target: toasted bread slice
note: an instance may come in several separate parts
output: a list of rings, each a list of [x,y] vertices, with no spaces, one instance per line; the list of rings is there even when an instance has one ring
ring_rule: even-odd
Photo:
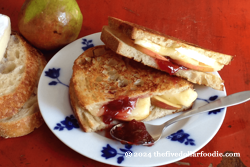
[[[193,84],[185,80],[178,77],[172,76],[158,70],[146,66],[130,59],[117,55],[112,51],[103,46],[98,46],[89,49],[82,54],[74,61],[73,72],[70,85],[70,99],[73,110],[82,128],[86,132],[90,132],[102,129],[110,126],[102,122],[102,116],[93,115],[93,112],[98,111],[103,105],[120,97],[128,97],[133,98],[137,97],[161,95],[168,93],[174,93],[181,92],[188,89],[193,89]],[[165,116],[165,115],[184,110],[191,107],[191,106],[184,107],[178,110],[161,110],[156,107],[152,107],[151,113],[154,114],[146,120],[150,120]],[[158,110],[159,113],[155,113],[153,110]],[[115,120],[110,125],[117,123]]]
[[[104,26],[102,30],[101,39],[105,44],[105,45],[118,54],[135,60],[135,61],[140,62],[145,65],[152,67],[156,69],[161,70],[153,57],[151,57],[144,53],[136,49],[136,45],[134,44],[133,40],[129,39],[126,35],[117,30],[113,29],[108,26]],[[185,79],[191,82],[196,84],[208,86],[218,90],[223,90],[224,86],[223,83],[225,82],[219,77],[211,73],[207,73],[193,70],[185,70],[179,69],[174,75]]]
[[[18,43],[25,43],[21,37],[17,34],[13,34],[11,38],[12,38],[9,45],[8,49],[9,55],[5,58],[9,61],[14,61],[12,56],[16,56],[19,51],[19,58],[25,54],[28,54],[22,52],[28,49],[32,50],[32,52],[28,52],[29,53],[33,56],[33,63],[38,65],[37,66],[39,67],[35,77],[34,76],[35,83],[33,87],[30,85],[31,92],[27,92],[27,94],[31,94],[30,95],[26,102],[19,108],[17,110],[14,115],[10,114],[11,116],[0,119],[0,136],[7,138],[24,136],[30,133],[36,128],[40,127],[44,122],[42,117],[38,106],[37,95],[37,88],[40,77],[43,70],[47,62],[46,61],[42,54],[31,47],[32,46],[26,45],[22,45]],[[16,47],[12,47],[14,41],[19,42],[15,44],[19,44],[17,48]],[[20,75],[23,73],[22,68],[18,68],[22,71],[20,71]],[[17,64],[19,65],[15,68],[22,66],[23,65],[21,64]],[[11,99],[13,104],[15,102],[14,99]],[[25,63],[25,61],[21,61],[20,63]],[[28,46],[28,48],[22,48],[25,47]],[[15,60],[16,63],[19,60]],[[24,68],[26,64],[23,64]],[[17,75],[19,73],[13,73]],[[13,77],[15,76],[10,75]],[[17,92],[17,87],[16,90]]]
[[[16,33],[12,33],[6,52],[3,58],[0,63],[0,119],[8,118],[16,114],[19,110],[25,103],[30,97],[33,92],[33,90],[37,81],[37,76],[39,68],[38,57],[37,59],[38,54],[37,50],[30,46],[20,35]]]

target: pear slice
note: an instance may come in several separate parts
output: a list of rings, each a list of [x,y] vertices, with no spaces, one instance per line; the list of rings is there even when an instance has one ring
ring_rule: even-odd
[[[182,106],[167,100],[168,99],[163,98],[159,96],[155,96],[151,98],[151,104],[161,108],[168,109],[172,109],[174,110],[182,108]]]

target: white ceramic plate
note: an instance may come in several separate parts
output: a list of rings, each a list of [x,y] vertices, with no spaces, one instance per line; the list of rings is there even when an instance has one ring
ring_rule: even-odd
[[[162,138],[158,143],[151,147],[122,145],[117,141],[112,140],[99,133],[85,133],[79,128],[76,120],[73,115],[69,100],[68,86],[72,73],[72,68],[74,60],[85,50],[90,47],[103,44],[100,39],[100,33],[96,33],[88,36],[86,36],[73,42],[62,49],[52,58],[45,68],[40,79],[38,90],[38,96],[39,106],[43,117],[47,125],[56,136],[69,147],[81,154],[94,160],[109,164],[120,166],[155,166],[172,163],[184,158],[197,151],[207,144],[215,135],[219,129],[225,116],[226,108],[216,111],[195,116],[176,123],[167,128]],[[195,101],[194,108],[214,100],[219,97],[226,95],[226,91],[219,91],[203,86],[196,86],[195,89],[197,90],[199,99]],[[179,114],[174,114],[163,118],[152,121],[152,124],[159,124]],[[128,151],[132,152],[132,155],[124,153]]]

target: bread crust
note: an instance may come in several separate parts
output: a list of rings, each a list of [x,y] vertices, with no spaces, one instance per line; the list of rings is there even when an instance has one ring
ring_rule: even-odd
[[[137,61],[145,65],[152,67],[156,69],[161,70],[153,58],[137,50],[133,41],[125,37],[121,34],[117,33],[114,35],[110,28],[108,26],[104,26],[102,30],[101,39],[105,44],[108,47],[113,51],[121,55]],[[213,88],[217,90],[223,90],[224,86],[223,84],[224,82],[221,78],[211,73],[199,72],[200,71],[190,70],[185,70],[179,69],[174,75],[185,79],[191,82],[196,84],[208,86]]]
[[[40,127],[44,122],[44,121],[41,114],[39,110],[38,103],[36,102],[32,107],[30,110],[33,110],[34,113],[26,116],[20,119],[18,119],[14,121],[0,121],[0,136],[4,137],[5,138],[10,138],[23,136],[28,134],[34,131],[35,129]]]
[[[124,21],[120,19],[112,17],[108,17],[109,27],[113,28],[120,31],[125,34],[125,35],[131,39],[141,39],[145,38],[155,43],[165,47],[166,46],[172,46],[173,44],[177,44],[177,46],[180,46],[191,49],[203,54],[208,57],[212,58],[219,62],[220,64],[227,65],[232,61],[233,57],[233,56],[220,53],[207,49],[201,47],[195,44],[190,43],[179,39],[159,32],[127,21]]]
[[[16,88],[14,92],[0,96],[0,119],[3,119],[15,115],[24,104],[29,98],[30,97],[32,93],[36,83],[39,64],[37,58],[39,54],[36,50],[27,43],[19,33],[13,32],[12,37],[20,43],[24,49],[25,53],[25,61],[24,66],[25,64],[24,74],[20,82]],[[9,45],[6,50],[10,49]],[[10,41],[9,44],[10,45]]]
[[[80,106],[79,105],[79,100],[76,98],[73,85],[71,80],[69,87],[69,91],[70,101],[73,112],[77,119],[81,129],[85,132],[92,132],[104,129],[109,127],[113,125],[118,123],[119,122],[115,120],[110,123],[111,124],[106,124],[102,121],[102,117],[96,117],[92,115],[86,110]]]

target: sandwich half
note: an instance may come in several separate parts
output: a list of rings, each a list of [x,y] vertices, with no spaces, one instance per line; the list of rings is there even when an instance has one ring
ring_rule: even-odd
[[[109,17],[109,22],[108,26],[104,26],[102,30],[101,39],[110,49],[119,54],[126,57],[131,58],[146,65],[179,77],[186,79],[191,82],[196,84],[208,86],[218,90],[223,90],[223,80],[219,77],[211,73],[222,69],[226,65],[230,63],[233,57],[229,55],[223,54],[209,50],[200,47],[175,38],[158,32],[139,25],[111,17]]]
[[[130,121],[134,119],[138,121],[147,121],[159,118],[169,114],[186,110],[190,108],[197,97],[197,94],[193,88],[194,85],[186,80],[175,76],[171,76],[166,73],[144,65],[133,60],[119,55],[114,52],[105,46],[97,46],[89,49],[79,56],[75,61],[73,67],[73,72],[69,88],[70,100],[73,111],[83,131],[87,132],[91,132],[104,129],[121,121]]]

